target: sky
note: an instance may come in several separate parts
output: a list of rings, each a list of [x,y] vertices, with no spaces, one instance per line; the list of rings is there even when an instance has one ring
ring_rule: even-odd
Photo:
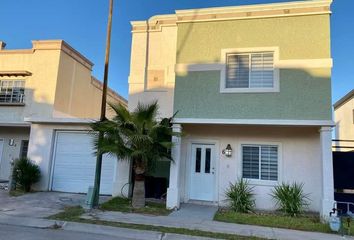
[[[106,30],[109,0],[0,0],[0,40],[7,42],[7,49],[23,49],[32,47],[31,40],[63,39],[94,63],[93,75],[99,79],[103,79]],[[171,14],[177,9],[184,9],[210,7],[243,5],[250,4],[280,2],[289,2],[289,0],[157,0],[115,0],[112,26],[111,53],[109,72],[109,86],[126,98],[128,94],[128,80],[130,60],[131,36],[131,29],[130,20],[145,20],[156,14]],[[337,101],[354,87],[354,62],[353,58],[354,52],[354,15],[352,11],[354,4],[354,0],[334,0],[332,5],[331,30],[331,45],[334,64],[332,71],[332,102]]]

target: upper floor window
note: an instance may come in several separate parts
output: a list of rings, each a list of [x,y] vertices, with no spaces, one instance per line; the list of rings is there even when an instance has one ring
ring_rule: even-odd
[[[274,88],[274,66],[273,62],[274,56],[273,52],[259,52],[257,53],[252,53],[230,54],[227,55],[227,64],[226,81],[225,88]]]
[[[260,92],[279,92],[279,71],[276,67],[278,63],[279,53],[279,47],[257,47],[255,48],[222,49],[221,54],[222,63],[225,64],[221,72],[220,93],[237,93]]]
[[[0,80],[0,103],[24,103],[24,99],[25,95],[24,96],[25,88],[25,81],[23,80]]]

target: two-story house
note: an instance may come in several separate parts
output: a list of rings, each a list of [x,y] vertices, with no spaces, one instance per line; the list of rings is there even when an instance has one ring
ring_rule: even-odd
[[[335,130],[335,134],[336,142],[332,143],[337,151],[354,151],[354,89],[353,89],[340,99],[334,104],[334,117],[336,125]]]
[[[71,192],[87,192],[88,186],[93,184],[95,165],[95,159],[91,135],[88,131],[90,122],[99,118],[102,94],[102,84],[91,75],[92,63],[85,57],[62,40],[47,40],[43,41],[32,41],[33,48],[29,49],[4,49],[5,44],[1,41],[0,56],[0,179],[8,180],[11,173],[11,162],[21,156],[27,156],[41,167],[41,182],[35,187],[39,190],[49,190]],[[104,161],[101,193],[112,194],[116,167],[116,159]],[[127,101],[109,88],[108,93],[108,101],[127,105]]]
[[[175,113],[173,129],[184,134],[180,137],[174,137],[173,158],[169,173],[169,186],[167,192],[167,208],[179,208],[181,202],[204,202],[220,205],[227,204],[225,192],[229,185],[241,178],[247,179],[254,188],[257,209],[275,209],[275,204],[270,195],[273,187],[282,182],[293,182],[304,183],[304,192],[310,194],[309,210],[319,212],[326,217],[333,206],[333,183],[331,141],[332,122],[331,101],[331,73],[332,63],[330,47],[330,10],[331,0],[319,0],[269,4],[184,10],[176,10],[175,14],[153,16],[147,21],[132,21],[132,38],[131,65],[129,81],[129,110],[134,109],[138,102],[159,101],[161,116],[171,116]]]

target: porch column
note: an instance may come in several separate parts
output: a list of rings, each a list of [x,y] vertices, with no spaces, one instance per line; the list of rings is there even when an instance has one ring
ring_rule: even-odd
[[[169,209],[175,209],[180,207],[179,180],[180,176],[180,172],[181,150],[181,137],[179,136],[173,136],[172,138],[173,146],[171,152],[172,157],[173,161],[170,165],[170,169],[169,186],[167,190],[167,200],[166,207]],[[181,133],[182,129],[181,125],[179,124],[174,124],[172,128],[173,128],[173,132],[180,133]]]
[[[322,167],[322,204],[320,213],[323,220],[327,220],[331,211],[333,207],[334,199],[334,188],[333,171],[332,148],[332,127],[321,127],[320,132],[321,157]]]

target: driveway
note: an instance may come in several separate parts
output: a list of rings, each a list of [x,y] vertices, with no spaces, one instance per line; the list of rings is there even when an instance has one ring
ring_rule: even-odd
[[[9,196],[7,191],[3,190],[0,190],[0,214],[2,214],[14,216],[27,217],[44,218],[57,213],[61,211],[65,206],[71,206],[84,205],[86,197],[85,194],[59,193],[61,192],[42,192],[30,193],[22,195],[23,196],[13,197]],[[105,196],[101,196],[100,199],[102,201],[106,201],[111,197]]]

